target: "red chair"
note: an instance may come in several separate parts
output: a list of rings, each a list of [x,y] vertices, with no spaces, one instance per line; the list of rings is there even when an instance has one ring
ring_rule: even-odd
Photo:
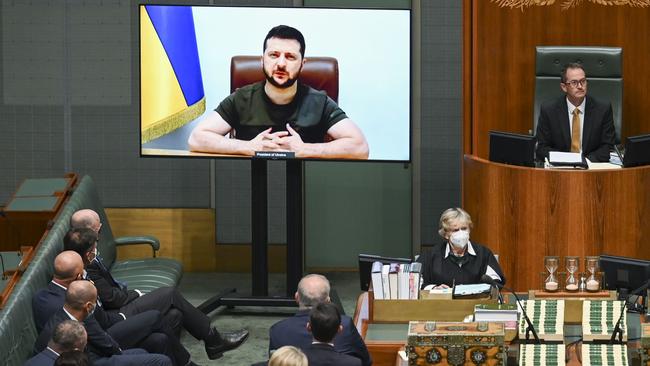
[[[310,86],[315,89],[325,91],[330,98],[338,102],[339,83],[338,62],[335,58],[329,57],[307,57],[298,81]],[[240,87],[260,81],[265,79],[261,64],[261,56],[239,56],[233,56],[231,60],[231,93]]]

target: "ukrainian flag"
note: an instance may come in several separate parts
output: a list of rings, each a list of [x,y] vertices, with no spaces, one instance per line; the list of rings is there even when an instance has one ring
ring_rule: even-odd
[[[141,141],[145,143],[168,133],[199,117],[205,110],[205,99],[192,12],[191,6],[172,6],[148,5],[140,7],[140,30],[141,52],[140,58],[141,88]]]

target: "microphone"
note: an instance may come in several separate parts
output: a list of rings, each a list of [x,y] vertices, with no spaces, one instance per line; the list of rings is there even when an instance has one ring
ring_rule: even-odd
[[[527,324],[526,333],[526,341],[529,341],[529,334],[532,333],[534,339],[537,344],[541,344],[540,340],[531,321],[526,312],[526,309],[522,306],[521,301],[514,290],[510,288],[505,286],[488,275],[484,274],[481,278],[481,282],[489,284],[498,288],[499,289],[504,289],[513,294],[519,306],[522,310],[523,315]]]
[[[627,310],[629,300],[631,296],[638,295],[642,291],[650,287],[650,279],[646,283],[633,291],[626,297],[622,309],[611,336],[609,344],[614,344],[618,335],[618,342],[622,344],[623,342],[623,332],[620,325],[622,319],[625,311]]]

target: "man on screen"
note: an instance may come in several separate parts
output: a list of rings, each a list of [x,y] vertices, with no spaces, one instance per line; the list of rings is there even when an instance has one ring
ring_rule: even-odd
[[[368,159],[369,149],[365,137],[355,123],[325,94],[297,81],[304,64],[305,41],[300,31],[288,26],[280,25],[271,29],[265,38],[263,46],[262,66],[266,80],[240,88],[223,100],[217,108],[193,130],[188,142],[190,150],[226,154],[236,154],[252,156],[258,151],[290,151],[300,158]],[[228,138],[230,132],[235,138]]]
[[[578,152],[593,162],[609,162],[609,152],[613,148],[615,137],[612,108],[611,103],[603,103],[587,95],[587,80],[583,66],[579,63],[569,63],[562,69],[560,86],[565,95],[558,99],[541,104],[536,135],[538,140],[537,151],[537,159],[542,160],[548,157],[549,151]]]

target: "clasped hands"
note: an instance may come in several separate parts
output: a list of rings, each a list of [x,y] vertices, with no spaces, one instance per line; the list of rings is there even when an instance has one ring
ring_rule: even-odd
[[[292,151],[298,153],[302,150],[304,143],[298,133],[288,124],[286,124],[287,131],[283,131],[271,132],[272,128],[269,128],[263,131],[250,141],[253,145],[254,151]]]

